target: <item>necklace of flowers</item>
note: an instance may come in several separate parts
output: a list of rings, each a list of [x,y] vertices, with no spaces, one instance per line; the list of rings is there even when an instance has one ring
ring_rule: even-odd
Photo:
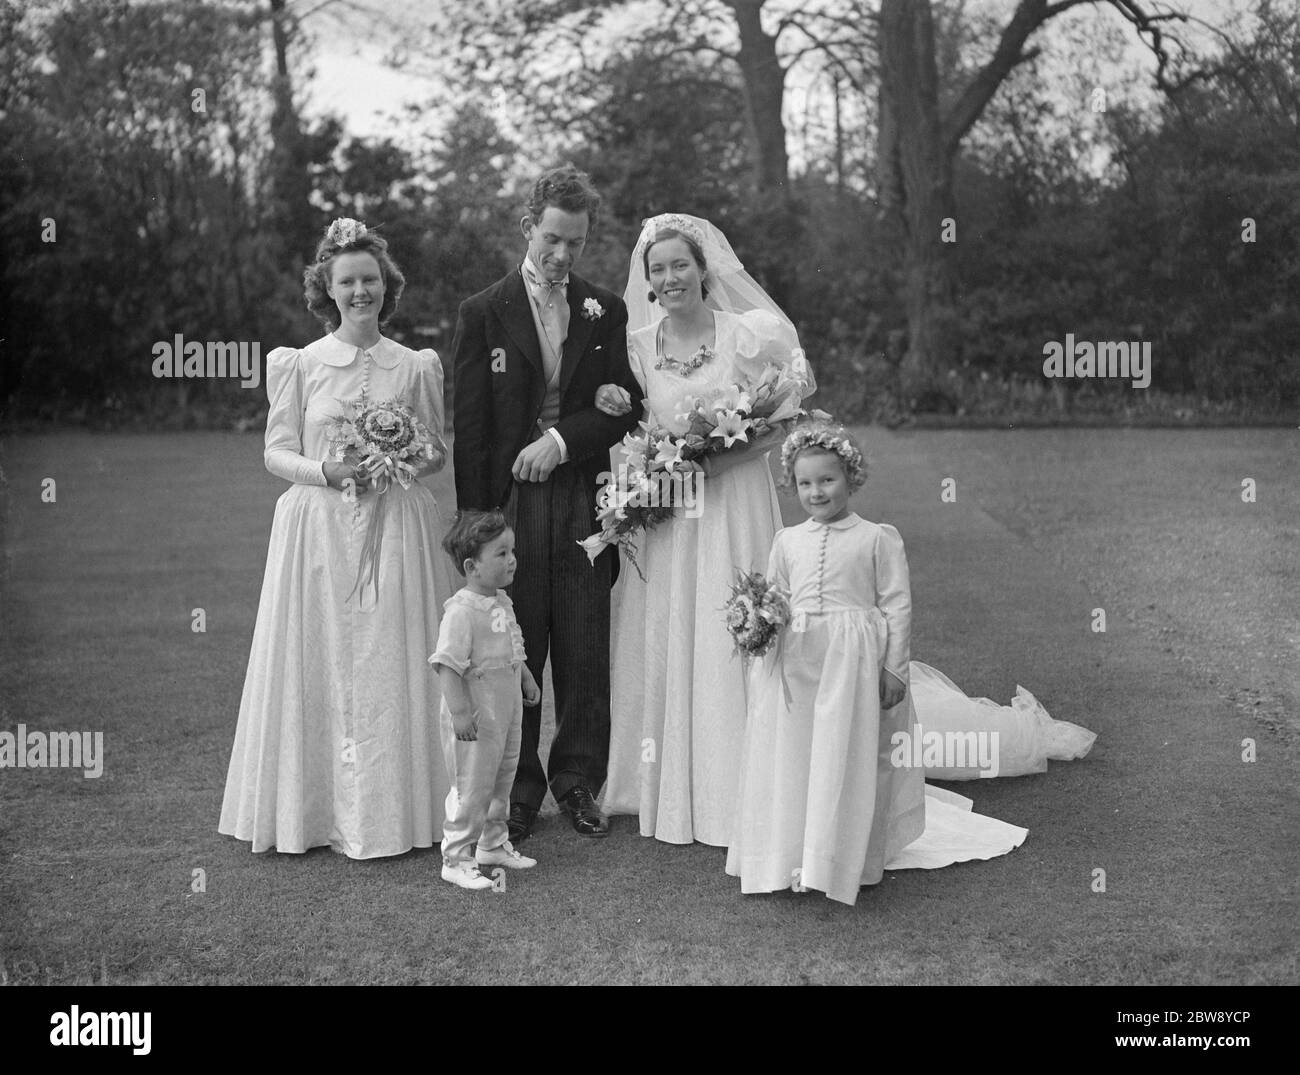
[[[681,372],[682,376],[688,376],[716,357],[716,352],[706,344],[702,343],[693,355],[685,361],[680,361],[663,350],[663,331],[661,326],[659,336],[659,343],[662,356],[655,366],[656,370],[668,369]]]

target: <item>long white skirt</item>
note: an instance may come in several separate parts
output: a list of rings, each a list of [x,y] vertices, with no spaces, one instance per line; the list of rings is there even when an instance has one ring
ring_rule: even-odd
[[[439,546],[444,531],[433,494],[417,482],[409,491],[396,486],[380,496],[363,495],[350,505],[335,489],[295,484],[278,500],[218,831],[252,843],[253,851],[301,852],[324,845],[357,859],[400,854],[414,847],[430,847],[440,839],[448,784],[436,723],[441,701],[435,673],[426,660],[436,647],[442,605],[456,589],[450,562]],[[378,597],[369,586],[351,596],[371,516],[377,509],[384,512],[378,571]]]

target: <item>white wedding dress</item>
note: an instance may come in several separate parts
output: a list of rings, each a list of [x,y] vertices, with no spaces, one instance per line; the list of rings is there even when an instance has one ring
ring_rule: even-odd
[[[1030,691],[1021,686],[1009,705],[1002,705],[988,698],[970,698],[942,672],[920,661],[909,662],[909,685],[922,736],[931,732],[950,737],[974,731],[997,736],[996,776],[1005,777],[1046,772],[1049,760],[1063,761],[1083,758],[1091,750],[1097,734],[1074,723],[1054,719]],[[924,766],[927,778],[953,781],[980,779],[982,768],[967,755],[964,766],[952,763],[963,760],[960,756]]]
[[[680,507],[673,519],[637,536],[637,560],[646,579],[625,562],[613,592],[610,757],[602,807],[609,814],[639,814],[641,834],[676,844],[699,842],[726,847],[734,818],[739,772],[739,752],[746,716],[746,669],[733,650],[721,613],[738,570],[764,571],[773,536],[781,524],[780,506],[765,457],[757,456],[703,482],[699,515],[690,519]],[[657,366],[657,322],[629,335],[629,362],[644,392],[648,419],[680,434],[686,426],[677,416],[684,396],[754,378],[768,362],[789,365],[799,344],[792,328],[764,310],[742,314],[715,311],[715,357],[689,375]]]

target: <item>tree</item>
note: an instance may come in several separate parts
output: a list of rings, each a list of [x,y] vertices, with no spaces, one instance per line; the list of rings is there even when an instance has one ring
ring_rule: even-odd
[[[270,123],[271,142],[268,227],[282,240],[288,260],[297,260],[297,246],[306,241],[313,217],[310,201],[309,151],[308,135],[304,132],[295,96],[289,56],[291,41],[296,37],[297,19],[287,6],[287,0],[269,0],[269,16],[275,65],[272,89],[274,105]]]
[[[769,236],[772,247],[792,248],[800,243],[800,220],[792,193],[784,111],[787,80],[793,68],[813,56],[848,69],[866,0],[662,0],[649,7],[636,5],[641,19],[629,36],[628,0],[488,0],[448,9],[431,33],[436,40],[458,43],[450,52],[463,89],[495,94],[496,101],[519,105],[524,130],[549,132],[563,153],[572,153],[572,135],[581,117],[607,108],[614,68],[632,54],[655,70],[672,70],[666,63],[691,60],[702,93],[730,94],[740,87],[752,164],[749,212],[755,231]],[[786,303],[796,288],[787,260],[769,258],[766,284],[777,301]],[[699,101],[686,104],[694,112]]]
[[[2,65],[10,74],[0,84],[0,180],[10,194],[0,218],[6,260],[2,301],[11,315],[4,390],[79,404],[162,388],[151,376],[151,346],[179,333],[188,339],[258,340],[283,335],[286,311],[272,297],[280,293],[284,270],[268,269],[269,237],[260,224],[270,98],[262,56],[247,13],[210,4],[90,0],[80,5],[0,6],[6,29]],[[224,392],[219,385],[180,381],[171,384],[182,404],[191,393]]]
[[[297,92],[293,54],[301,55],[311,44],[312,35],[308,27],[320,23],[346,33],[371,32],[377,27],[400,32],[400,23],[359,0],[265,0],[257,0],[253,9],[257,28],[269,27],[274,70],[270,88],[273,105],[270,124],[270,147],[266,227],[277,237],[281,259],[292,265],[300,259],[299,250],[312,241],[317,216],[311,204],[311,165],[319,158],[322,136],[329,137],[328,124],[309,129],[303,124]],[[248,7],[247,0],[227,0],[232,10],[245,11]]]
[[[758,237],[742,208],[752,205],[752,166],[745,146],[746,126],[740,78],[722,78],[703,61],[689,56],[664,57],[635,52],[607,66],[605,106],[580,121],[581,145],[572,160],[590,174],[606,200],[599,240],[587,256],[588,269],[603,280],[621,280],[626,272],[630,252],[645,218],[669,210],[685,211],[714,220],[742,248],[754,253],[750,268],[765,277],[772,266],[763,256],[764,244],[748,245],[747,238]]]
[[[879,187],[882,210],[894,216],[901,229],[909,343],[902,367],[905,390],[915,399],[934,392],[940,384],[940,366],[958,355],[957,321],[953,309],[954,280],[951,246],[944,234],[956,220],[953,181],[954,163],[963,140],[1013,70],[1037,55],[1038,49],[1025,48],[1031,36],[1049,20],[1083,4],[1097,6],[1102,0],[1020,0],[1001,31],[992,54],[948,102],[940,102],[933,5],[929,0],[881,0],[879,23]],[[1169,26],[1190,20],[1180,12],[1151,13],[1138,0],[1103,0],[1138,30],[1157,58],[1156,84],[1171,94],[1209,76],[1209,70],[1190,66],[1188,48]]]

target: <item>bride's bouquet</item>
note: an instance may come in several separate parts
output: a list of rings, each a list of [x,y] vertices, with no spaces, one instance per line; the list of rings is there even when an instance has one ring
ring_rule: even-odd
[[[670,445],[678,447],[683,458],[692,461],[732,449],[738,442],[749,443],[769,433],[785,431],[804,413],[800,404],[808,383],[797,373],[791,374],[791,368],[775,363],[767,363],[753,382],[710,389],[703,394],[684,397],[676,418],[688,424],[685,433],[678,435],[669,433],[665,435]]]
[[[800,352],[790,367],[769,362],[752,382],[722,386],[682,398],[675,417],[687,428],[680,434],[641,422],[641,433],[626,435],[622,447],[624,461],[598,494],[596,515],[600,530],[580,542],[592,562],[609,545],[618,545],[644,580],[644,576],[635,558],[635,535],[673,517],[676,507],[698,512],[704,458],[735,449],[736,444],[748,444],[770,433],[785,432],[804,413],[800,404],[808,383],[801,372],[807,367]]]
[[[636,559],[635,535],[673,517],[676,508],[683,507],[690,511],[698,508],[700,465],[682,458],[680,452],[663,449],[670,435],[661,428],[640,422],[641,433],[626,435],[621,447],[623,461],[597,494],[596,515],[600,530],[579,543],[585,550],[591,563],[607,546],[617,545],[644,581],[645,577]]]
[[[723,607],[726,625],[735,645],[735,652],[743,658],[761,657],[775,644],[782,629],[790,624],[792,617],[788,594],[768,581],[762,573],[738,571],[731,595]]]
[[[444,461],[446,457],[445,443],[420,420],[409,406],[397,398],[373,404],[363,399],[344,404],[347,413],[337,417],[327,429],[332,457],[337,461],[353,461],[363,472],[368,484],[378,495],[387,492],[395,482],[408,490],[415,480],[418,466],[424,462]],[[376,503],[370,518],[361,551],[357,578],[349,597],[370,582],[377,600],[378,592],[377,572],[384,530],[383,498]]]

